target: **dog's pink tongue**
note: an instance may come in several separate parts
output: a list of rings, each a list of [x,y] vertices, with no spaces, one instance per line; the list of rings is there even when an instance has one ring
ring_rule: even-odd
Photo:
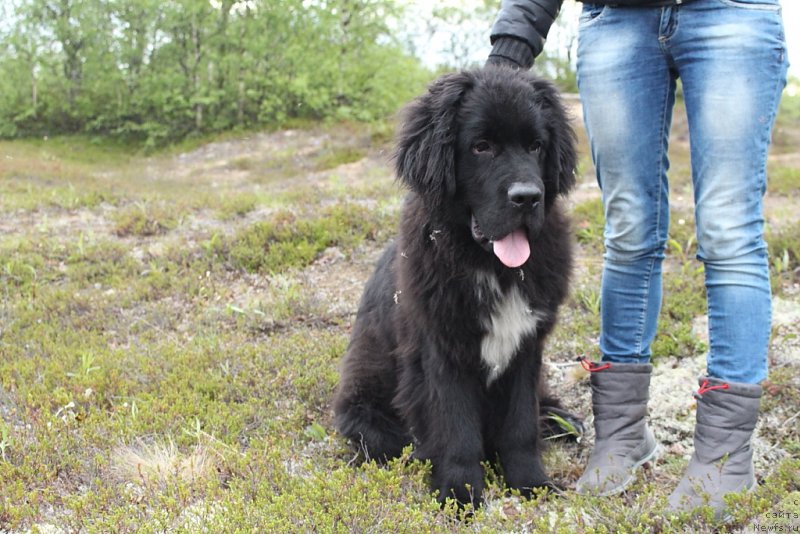
[[[518,229],[503,238],[493,242],[493,250],[495,254],[502,263],[508,267],[513,268],[519,267],[526,262],[530,255],[530,246],[524,229]]]

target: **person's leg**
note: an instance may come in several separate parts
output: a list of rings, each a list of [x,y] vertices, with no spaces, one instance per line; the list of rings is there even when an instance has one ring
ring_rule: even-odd
[[[708,359],[708,376],[724,380],[755,384],[767,377],[767,351],[771,325],[771,302],[767,248],[764,240],[763,197],[766,187],[766,161],[771,132],[786,74],[786,58],[778,0],[760,0],[756,2],[725,2],[703,0],[684,7],[674,41],[670,45],[682,82],[689,124],[699,260],[704,263],[708,301],[710,349]]]
[[[604,236],[605,250],[601,292],[601,320],[600,349],[603,361],[623,363],[648,363],[661,303],[661,269],[668,226],[667,143],[675,92],[675,79],[658,40],[661,8],[597,8],[587,4],[581,18],[578,53],[578,82],[592,154],[602,195],[606,222]]]
[[[672,510],[688,510],[702,504],[711,505],[718,519],[726,516],[724,495],[752,488],[756,484],[750,442],[757,420],[761,389],[758,383],[767,377],[767,351],[770,332],[771,302],[767,250],[763,236],[762,200],[766,187],[766,161],[772,126],[785,79],[787,64],[778,0],[696,0],[682,7],[675,34],[667,43],[682,81],[689,122],[699,259],[704,263],[708,301],[710,348],[708,358],[708,377],[701,377],[697,397],[697,422],[694,438],[694,452],[685,473],[669,500]]]
[[[675,81],[658,41],[660,9],[598,7],[586,4],[581,17],[578,56],[578,83],[583,104],[585,121],[602,194],[606,220],[604,268],[601,292],[601,329],[600,348],[604,365],[585,364],[591,375],[595,443],[585,470],[575,486],[578,492],[606,495],[621,492],[633,479],[636,468],[656,457],[658,446],[646,422],[648,394],[652,366],[648,362],[661,301],[661,267],[668,223],[667,166],[667,139],[674,100]]]

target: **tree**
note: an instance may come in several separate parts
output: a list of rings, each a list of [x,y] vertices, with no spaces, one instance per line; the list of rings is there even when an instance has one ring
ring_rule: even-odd
[[[295,118],[318,120],[341,119],[371,120],[390,113],[419,90],[429,75],[414,58],[403,52],[390,30],[390,22],[401,15],[393,0],[174,0],[20,0],[8,9],[12,23],[0,28],[0,88],[0,136],[82,132],[144,139],[153,146],[197,133],[276,124]]]

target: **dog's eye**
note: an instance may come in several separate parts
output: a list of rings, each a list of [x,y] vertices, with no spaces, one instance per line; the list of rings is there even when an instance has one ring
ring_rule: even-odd
[[[535,141],[528,146],[528,150],[529,152],[539,154],[542,148],[542,143],[539,141]]]
[[[478,154],[493,154],[493,148],[492,144],[484,140],[480,140],[475,143],[472,147],[472,152],[477,155]]]

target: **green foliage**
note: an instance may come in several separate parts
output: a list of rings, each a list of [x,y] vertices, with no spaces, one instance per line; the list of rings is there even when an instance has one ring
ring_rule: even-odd
[[[792,92],[787,90],[783,92],[780,104],[779,110],[773,130],[772,149],[773,153],[791,153],[796,152],[797,148],[800,144],[800,133],[797,128],[797,124],[800,123],[800,95],[796,91]],[[800,80],[796,77],[791,77],[788,83],[796,88],[800,85]],[[770,180],[772,180],[772,176],[777,166],[771,166],[770,173]],[[795,190],[799,184],[795,181]]]
[[[677,268],[670,270],[668,266],[663,276],[663,299],[658,332],[652,346],[653,357],[656,359],[663,356],[688,357],[704,352],[706,347],[693,331],[693,321],[706,313],[706,293],[704,281],[704,268],[695,258],[697,250],[695,234],[695,226],[692,221],[685,221],[674,216],[671,221],[666,251],[668,257],[675,260]]]
[[[577,74],[573,66],[571,57],[560,57],[543,52],[536,60],[536,69],[544,73],[555,82],[558,88],[564,92],[573,93],[578,93]]]
[[[252,272],[276,273],[288,269],[306,266],[328,247],[351,247],[365,239],[375,239],[377,233],[387,226],[387,222],[383,216],[356,204],[343,204],[323,209],[317,217],[299,216],[287,211],[277,213],[268,221],[258,223],[240,232],[229,245],[227,255],[234,266]]]
[[[335,168],[341,165],[361,160],[366,156],[366,149],[357,147],[345,147],[341,149],[327,150],[316,159],[315,165],[316,169],[321,171]]]
[[[779,230],[767,232],[766,238],[769,249],[770,262],[773,290],[780,292],[783,282],[796,281],[800,276],[800,223],[795,223]]]
[[[221,204],[218,210],[220,218],[224,220],[228,220],[244,216],[255,209],[257,201],[255,195],[249,194],[239,194],[237,195],[227,196],[221,199]]]
[[[798,196],[800,193],[800,168],[796,167],[772,165],[769,172],[768,185],[768,192],[788,196]]]
[[[703,353],[706,349],[705,344],[699,340],[693,330],[693,319],[706,313],[706,296],[702,269],[693,262],[689,262],[677,273],[670,273],[664,276],[663,285],[664,294],[658,332],[652,346],[653,359],[667,356],[688,357]]]
[[[120,209],[115,216],[114,225],[114,232],[118,237],[137,236],[143,237],[163,234],[176,227],[178,223],[175,214],[175,207],[166,205],[162,203],[136,203],[126,208]]]
[[[152,0],[93,2],[82,0],[25,0],[9,11],[14,24],[0,30],[0,137],[44,136],[67,132],[87,132],[141,141],[153,149],[195,134],[282,124],[298,119],[370,121],[386,117],[422,88],[429,74],[397,44],[388,25],[400,15],[393,0],[332,0],[321,2],[294,0],[261,0],[253,2],[186,0],[165,3]]]
[[[800,120],[800,95],[796,94],[790,94],[786,91],[782,96],[779,109],[778,120],[778,124],[781,125],[789,123],[795,123]],[[800,83],[800,79],[796,77],[790,77],[789,83],[796,86]]]
[[[774,258],[788,256],[786,268],[791,269],[797,268],[800,264],[800,223],[797,223],[783,228],[776,232],[768,232],[767,239],[769,246],[770,256]]]
[[[572,214],[574,226],[576,229],[578,242],[582,245],[590,249],[593,253],[602,253],[603,247],[603,233],[605,221],[602,201],[598,198],[593,200],[587,201],[575,206]]]

